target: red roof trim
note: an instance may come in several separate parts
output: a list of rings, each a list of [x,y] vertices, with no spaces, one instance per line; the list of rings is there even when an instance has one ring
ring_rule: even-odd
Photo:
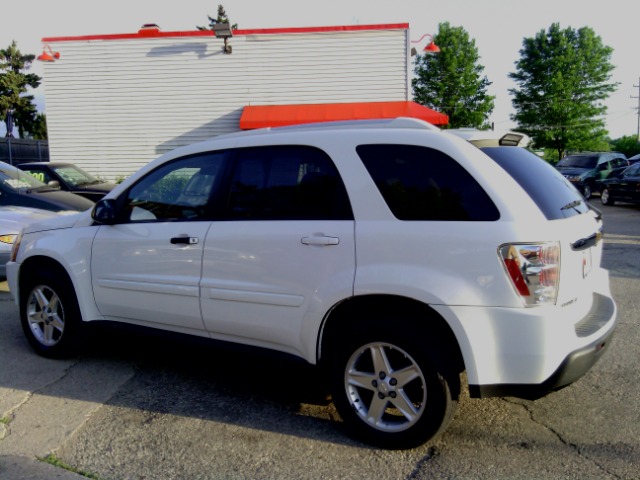
[[[309,27],[278,28],[264,29],[238,29],[233,32],[234,36],[266,34],[264,35],[276,34],[319,33],[331,32],[377,30],[408,29],[409,23],[399,23],[397,24],[363,25],[341,26]],[[72,41],[115,40],[149,38],[176,37],[198,37],[211,36],[212,32],[208,30],[204,31],[189,31],[165,32],[158,30],[141,30],[136,33],[91,35],[77,36],[49,37],[43,37],[41,42],[46,43]]]
[[[448,125],[448,116],[411,101],[397,101],[395,102],[370,102],[327,104],[268,105],[262,106],[245,106],[242,114],[239,127],[243,130],[247,130],[261,128],[333,121],[375,119],[385,119],[403,117],[410,117],[424,120],[434,125]]]

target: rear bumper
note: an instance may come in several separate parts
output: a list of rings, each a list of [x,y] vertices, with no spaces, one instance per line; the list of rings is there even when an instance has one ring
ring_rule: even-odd
[[[537,384],[507,384],[469,385],[470,396],[475,398],[494,397],[516,397],[531,400],[541,398],[552,392],[567,386],[576,381],[589,371],[596,362],[600,359],[610,343],[615,329],[616,319],[616,307],[613,298],[595,293],[593,305],[587,316],[575,326],[576,335],[580,337],[586,336],[595,330],[604,330],[603,334],[587,345],[577,349],[568,354],[555,371],[544,382]]]

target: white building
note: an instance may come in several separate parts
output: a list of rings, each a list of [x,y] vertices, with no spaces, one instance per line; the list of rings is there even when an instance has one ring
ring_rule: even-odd
[[[223,51],[224,42],[210,31],[164,32],[155,26],[145,26],[136,33],[69,37],[43,38],[44,49],[54,57],[44,68],[44,84],[51,161],[70,161],[92,173],[110,179],[128,175],[161,154],[174,148],[240,129],[328,120],[406,116],[419,117],[436,124],[447,124],[446,116],[411,102],[410,70],[411,66],[409,24],[246,30],[236,30],[228,42],[232,49],[231,55]]]

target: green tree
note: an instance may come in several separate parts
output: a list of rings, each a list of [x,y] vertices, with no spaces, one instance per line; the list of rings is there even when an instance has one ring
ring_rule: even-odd
[[[610,141],[611,149],[614,151],[620,152],[626,155],[628,158],[640,153],[640,143],[638,143],[638,139],[637,135],[627,135],[620,138],[616,139]]]
[[[46,117],[45,113],[37,113],[35,119],[33,127],[31,133],[32,138],[35,140],[48,140],[48,135]]]
[[[432,39],[440,48],[440,53],[418,55],[415,61],[415,77],[412,81],[414,100],[418,103],[447,114],[449,118],[449,127],[454,128],[465,127],[488,128],[488,118],[493,110],[495,97],[487,94],[487,87],[491,85],[486,76],[482,76],[485,67],[478,63],[480,57],[474,41],[470,39],[468,33],[461,27],[454,27],[446,22],[439,24],[439,31]]]
[[[37,111],[33,102],[35,97],[27,94],[28,88],[37,88],[40,84],[41,78],[35,74],[28,74],[23,72],[29,69],[35,57],[34,55],[23,55],[17,47],[15,40],[7,49],[0,49],[0,117],[8,124],[8,115],[10,111],[21,138],[27,133],[32,131]],[[7,136],[11,136],[11,132],[7,127]]]
[[[555,150],[558,160],[568,151],[588,150],[605,142],[606,133],[603,116],[607,110],[604,101],[616,88],[618,84],[609,82],[614,66],[609,62],[613,50],[605,45],[590,27],[584,27],[577,30],[570,28],[563,29],[555,22],[547,31],[541,30],[532,38],[524,38],[519,60],[515,62],[516,72],[509,73],[509,77],[514,80],[518,87],[508,91],[513,95],[512,103],[516,112],[511,118],[518,123],[518,129],[532,137],[535,148]]]
[[[212,30],[214,25],[226,23],[231,24],[227,16],[223,5],[218,5],[217,18],[210,17],[212,16],[207,15],[209,22],[209,26],[197,26],[196,28],[199,30]],[[238,27],[237,23],[230,26],[232,30],[236,30]]]

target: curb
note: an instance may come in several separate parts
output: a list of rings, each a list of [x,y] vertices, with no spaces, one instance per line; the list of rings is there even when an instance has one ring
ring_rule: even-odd
[[[87,477],[54,466],[39,460],[21,456],[13,455],[0,455],[0,478],[8,480],[86,480]]]

